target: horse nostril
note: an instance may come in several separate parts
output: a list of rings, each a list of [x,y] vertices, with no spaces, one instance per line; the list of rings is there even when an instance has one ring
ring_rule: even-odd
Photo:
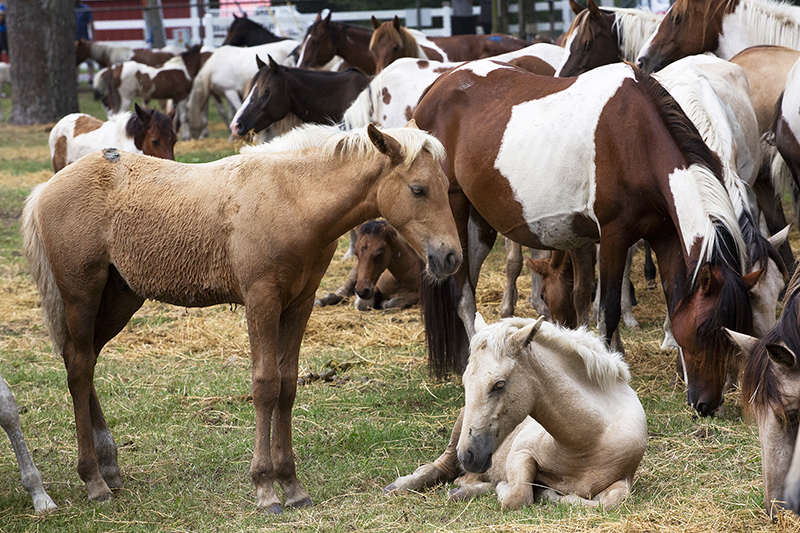
[[[357,291],[358,295],[361,299],[369,299],[372,297],[373,293],[372,289],[368,288],[366,288],[359,291]]]
[[[446,255],[445,260],[445,265],[448,270],[452,270],[456,268],[457,262],[456,256],[454,252],[450,252]]]
[[[700,402],[702,403],[698,403],[694,406],[697,412],[703,417],[709,416],[711,413],[709,410],[709,405],[704,402]]]

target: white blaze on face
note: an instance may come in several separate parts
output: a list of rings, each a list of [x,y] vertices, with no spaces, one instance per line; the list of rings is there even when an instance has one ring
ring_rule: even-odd
[[[235,114],[231,121],[230,126],[231,131],[234,135],[237,133],[238,123],[244,110],[249,106],[254,89],[254,87],[248,94],[246,98]]]
[[[696,179],[689,169],[676,169],[669,177],[670,188],[673,198],[678,219],[680,223],[680,229],[686,251],[688,256],[695,239],[703,239],[706,231],[707,217],[701,200],[702,196]]]
[[[566,90],[514,106],[510,120],[506,128],[495,166],[508,181],[518,202],[523,206],[523,215],[530,229],[544,245],[560,248],[577,246],[586,243],[573,234],[571,223],[575,215],[582,215],[596,221],[594,206],[596,194],[595,135],[600,116],[607,103],[616,93],[625,79],[634,78],[631,69],[622,63],[593,70],[581,76]]]

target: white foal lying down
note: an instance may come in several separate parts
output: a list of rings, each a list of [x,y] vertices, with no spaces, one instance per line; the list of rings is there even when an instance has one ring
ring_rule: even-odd
[[[533,503],[537,497],[608,508],[618,505],[626,499],[646,447],[647,433],[645,414],[637,396],[628,383],[630,376],[627,366],[619,353],[609,351],[601,340],[584,329],[571,330],[540,320],[509,317],[487,327],[479,313],[476,320],[476,333],[471,340],[469,363],[463,376],[466,404],[456,422],[447,449],[435,462],[420,467],[411,475],[399,478],[384,490],[415,490],[454,479],[459,488],[451,491],[451,498],[462,499],[487,492],[494,486],[503,507],[514,509]]]

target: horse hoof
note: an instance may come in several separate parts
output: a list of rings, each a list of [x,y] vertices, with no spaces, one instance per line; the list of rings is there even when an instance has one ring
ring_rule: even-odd
[[[296,509],[307,508],[313,507],[313,504],[310,498],[311,497],[306,497],[295,503],[287,504],[287,506],[291,506],[291,507]]]
[[[396,492],[397,490],[395,483],[392,483],[382,489],[382,493],[385,495],[392,494]]]
[[[462,501],[466,499],[465,493],[464,495],[462,488],[458,487],[459,488],[453,488],[448,491],[448,499],[451,501]]]
[[[263,509],[266,513],[268,513],[278,515],[282,513],[282,507],[280,503],[275,503]]]
[[[89,499],[94,502],[103,502],[111,500],[113,497],[112,491],[108,490],[99,493],[95,495],[90,496]]]

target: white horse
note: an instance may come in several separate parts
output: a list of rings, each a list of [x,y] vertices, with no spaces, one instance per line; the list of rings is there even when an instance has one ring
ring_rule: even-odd
[[[14,397],[8,386],[0,375],[0,425],[6,431],[13,447],[22,476],[22,484],[32,497],[35,511],[39,513],[59,508],[44,489],[41,475],[34,463],[24,439],[21,429],[18,410]]]
[[[435,462],[418,468],[413,474],[397,479],[385,491],[416,490],[461,476],[455,482],[461,486],[451,492],[451,498],[462,499],[487,492],[494,487],[504,508],[514,509],[533,503],[536,497],[591,506],[615,507],[626,499],[646,447],[647,427],[644,410],[629,383],[629,370],[619,353],[609,351],[601,340],[584,329],[570,330],[539,320],[516,318],[504,319],[489,326],[477,314],[476,333],[470,341],[470,360],[464,375],[465,404],[454,427],[447,449]]]

